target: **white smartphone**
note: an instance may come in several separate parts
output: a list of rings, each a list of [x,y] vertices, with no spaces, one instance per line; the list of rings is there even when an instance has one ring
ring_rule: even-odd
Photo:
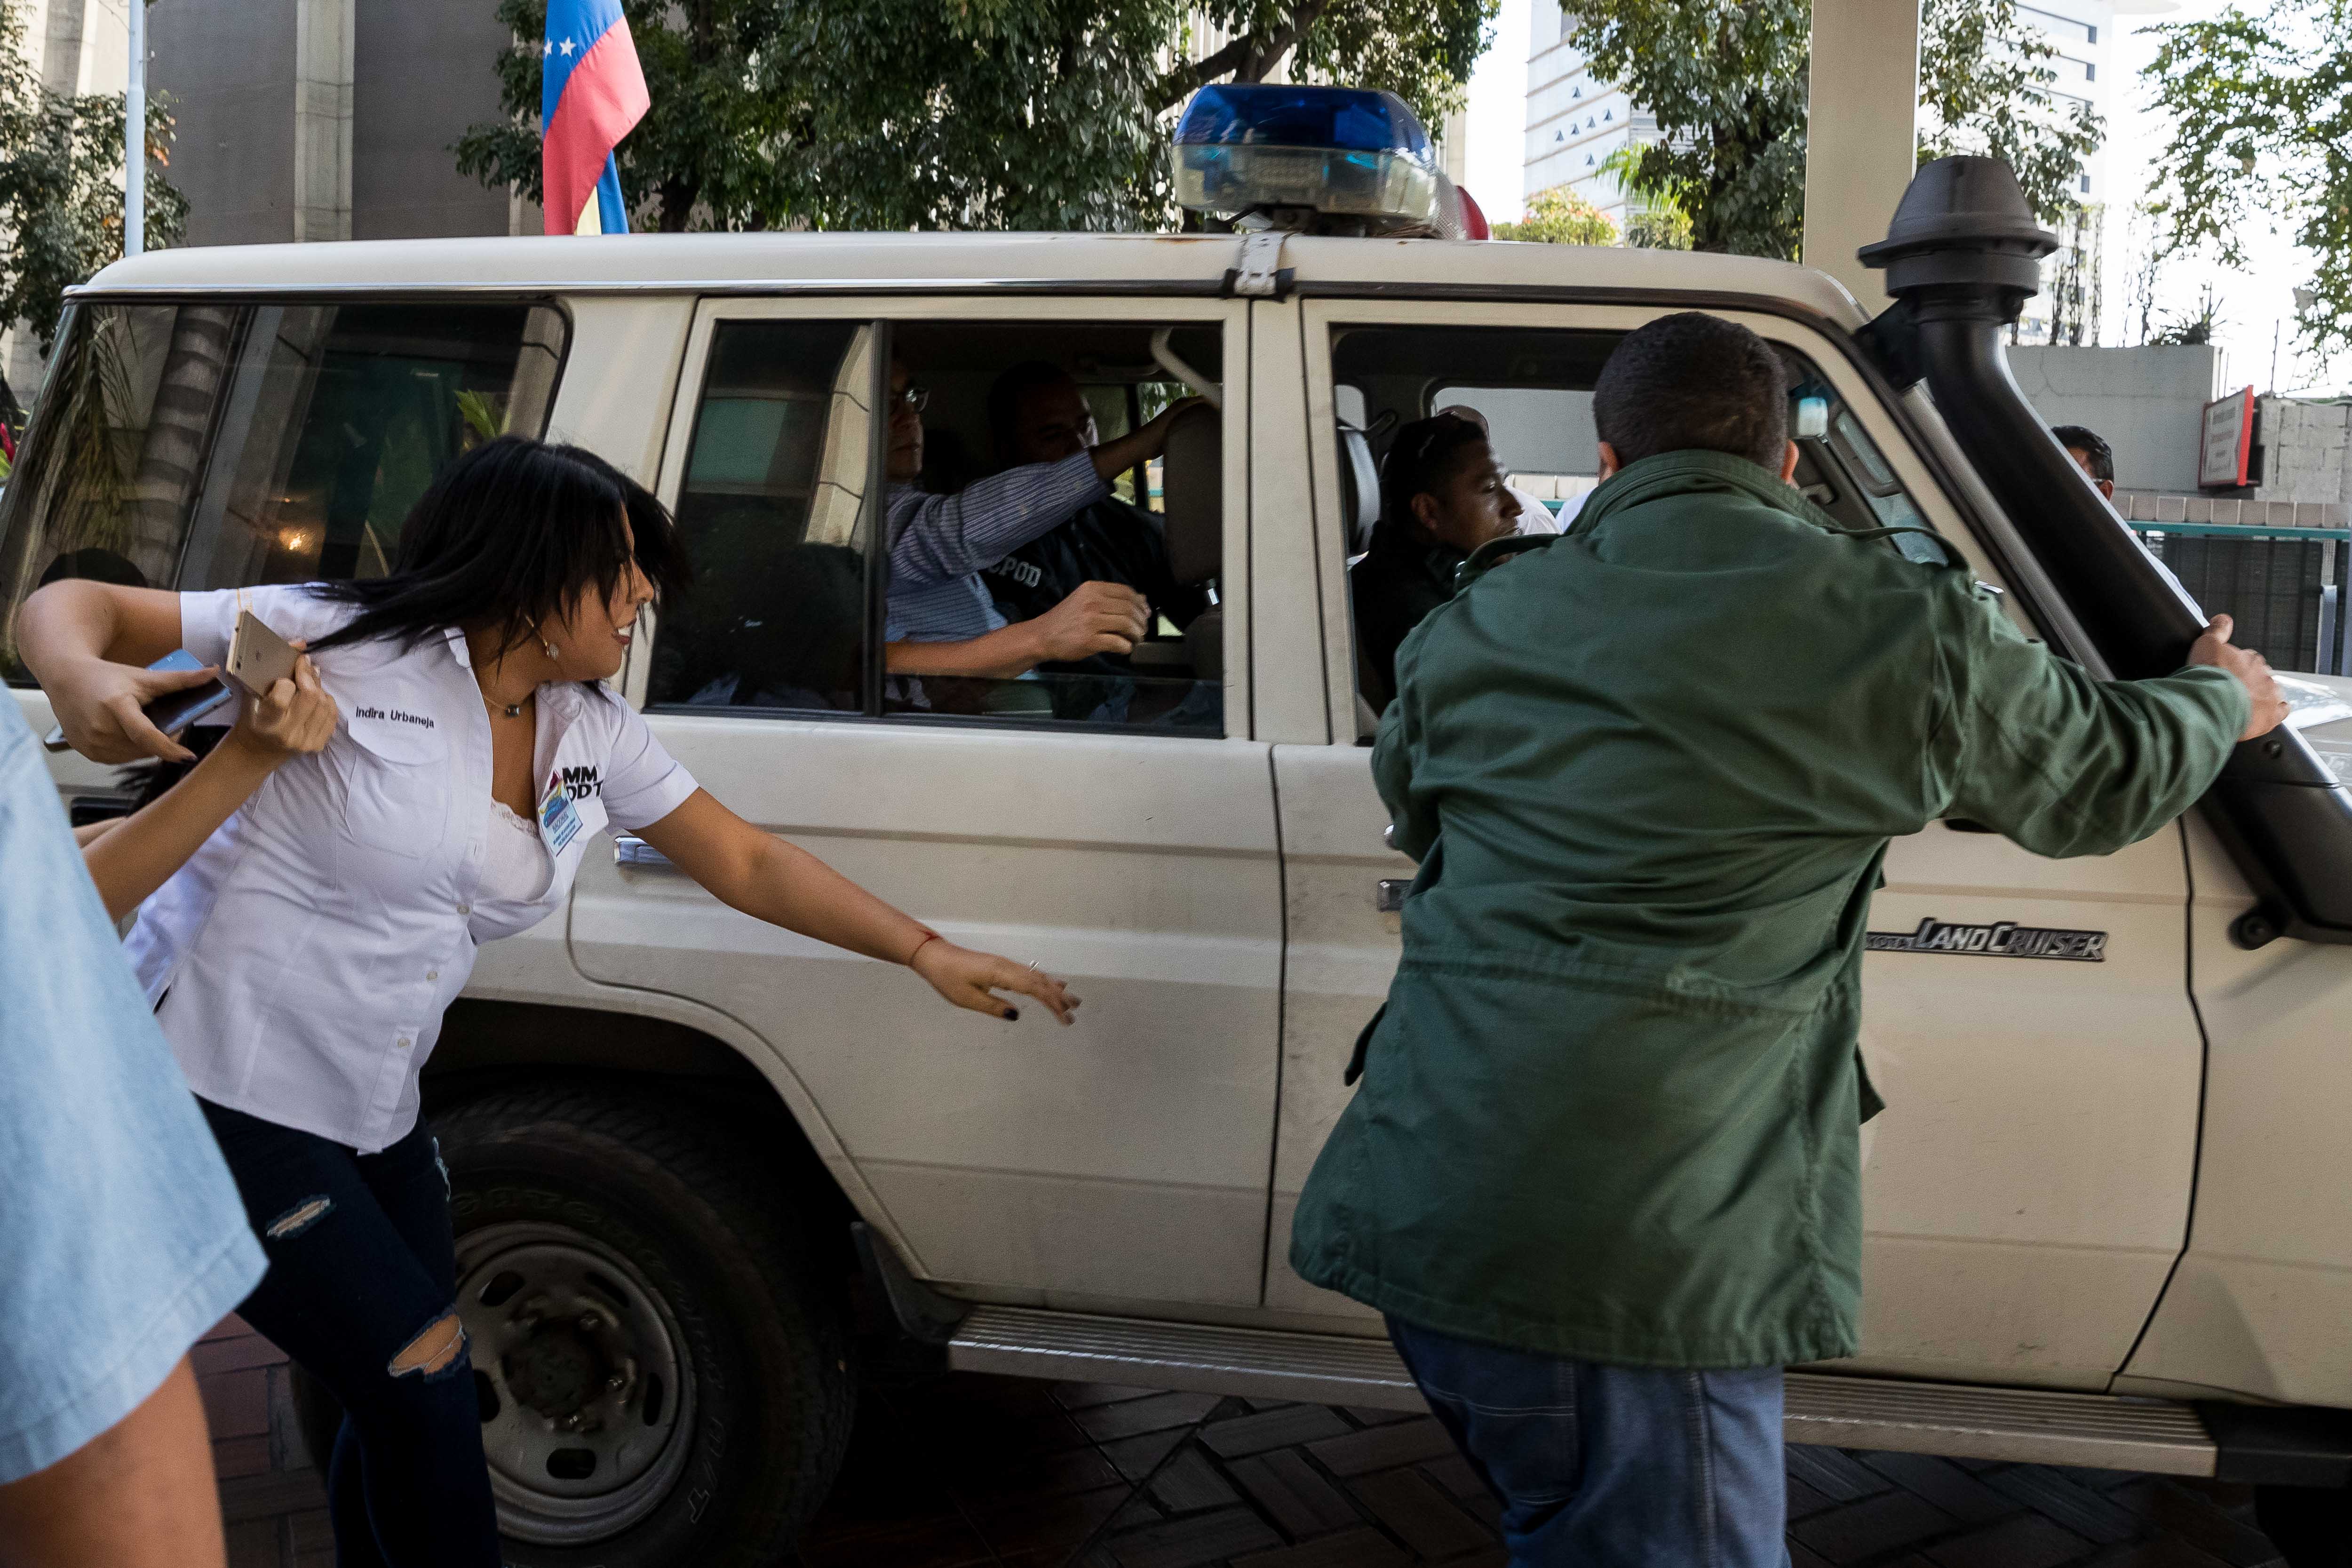
[[[241,611],[235,626],[226,663],[226,672],[256,697],[265,695],[278,680],[291,678],[300,653],[248,610]]]

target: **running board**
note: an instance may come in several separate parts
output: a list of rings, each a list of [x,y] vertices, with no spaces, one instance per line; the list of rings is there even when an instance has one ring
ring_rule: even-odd
[[[985,1305],[973,1308],[948,1342],[949,1363],[958,1369],[1002,1374],[1413,1411],[1427,1407],[1386,1340],[1161,1322]],[[2216,1444],[2190,1405],[2150,1399],[1791,1373],[1787,1380],[1784,1431],[1790,1443],[2206,1477],[2216,1472]]]

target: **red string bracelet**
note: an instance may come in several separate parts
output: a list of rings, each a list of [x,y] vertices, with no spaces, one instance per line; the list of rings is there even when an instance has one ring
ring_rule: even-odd
[[[923,948],[931,942],[940,940],[940,933],[929,931],[926,927],[926,935],[909,953],[904,963],[910,967]]]

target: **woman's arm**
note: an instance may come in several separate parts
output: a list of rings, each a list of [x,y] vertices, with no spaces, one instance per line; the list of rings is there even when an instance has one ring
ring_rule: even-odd
[[[193,753],[163,735],[140,710],[144,704],[171,692],[204,684],[219,673],[213,669],[160,672],[141,668],[180,647],[184,637],[178,594],[80,580],[65,580],[45,586],[27,598],[18,615],[19,653],[50,700],[55,715],[75,750],[97,762],[120,763],[152,756],[181,763],[193,760]]]
[[[639,830],[644,839],[724,903],[757,919],[873,958],[908,965],[951,1004],[1012,1020],[1019,1011],[993,992],[1024,993],[1044,1004],[1066,1026],[1080,1000],[1038,969],[951,943],[793,845],[754,828],[705,791],[699,790],[666,817]]]
[[[119,920],[160,888],[289,756],[322,749],[333,731],[338,711],[306,656],[298,662],[294,678],[278,681],[266,698],[249,701],[227,736],[178,784],[138,812],[82,840],[84,863],[111,918]]]

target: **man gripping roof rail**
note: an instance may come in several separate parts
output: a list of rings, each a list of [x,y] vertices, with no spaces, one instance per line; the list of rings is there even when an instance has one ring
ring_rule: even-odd
[[[1498,1498],[1515,1565],[1783,1564],[1782,1366],[1855,1354],[1861,1225],[1857,1124],[1880,1109],[1856,1053],[1867,910],[1888,841],[1948,815],[1976,819],[2044,856],[2107,854],[2158,830],[2206,792],[2238,741],[2272,730],[2287,711],[2261,657],[2229,646],[2229,618],[2216,617],[2178,673],[2103,683],[2020,635],[1960,564],[1918,564],[1888,545],[1889,529],[1849,533],[1795,491],[1781,362],[1748,329],[1696,312],[1664,317],[1628,335],[1603,369],[1594,395],[1603,479],[1566,536],[1493,542],[1465,563],[1463,587],[1403,641],[1373,764],[1400,847],[1422,861],[1403,910],[1403,955],[1386,1004],[1358,1047],[1361,1082],[1305,1185],[1290,1258],[1302,1277],[1376,1307],[1430,1405]]]

